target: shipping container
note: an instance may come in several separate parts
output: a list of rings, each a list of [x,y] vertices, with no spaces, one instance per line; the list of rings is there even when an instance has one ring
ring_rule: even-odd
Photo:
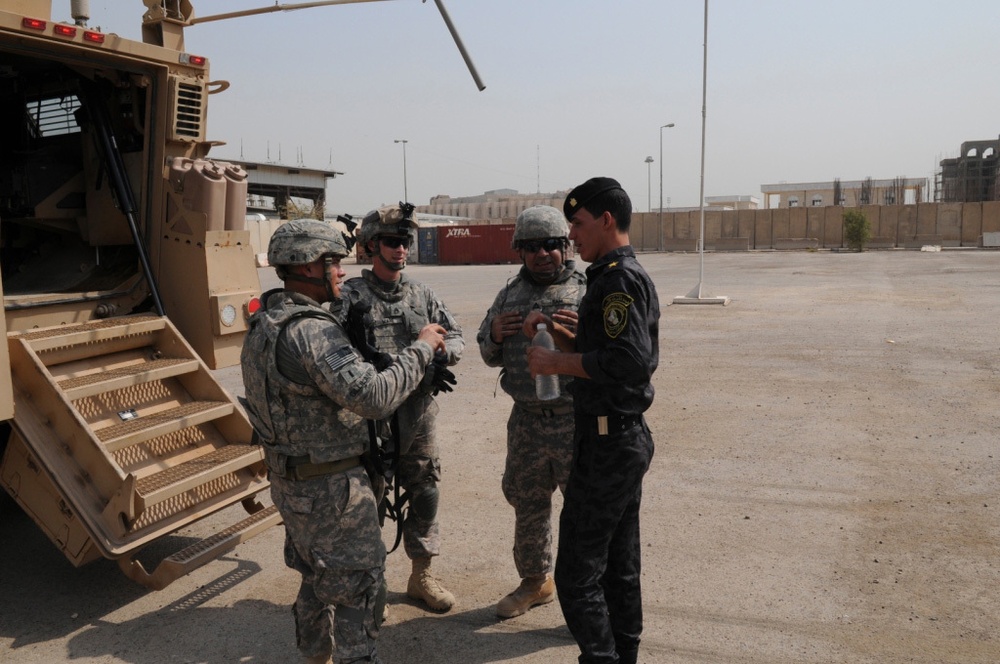
[[[418,233],[419,263],[424,264],[436,264],[438,261],[438,247],[437,243],[438,235],[438,227],[418,228]]]
[[[443,226],[437,227],[437,245],[438,263],[442,265],[498,264],[511,264],[520,263],[520,256],[511,246],[514,230],[514,224],[497,225]]]

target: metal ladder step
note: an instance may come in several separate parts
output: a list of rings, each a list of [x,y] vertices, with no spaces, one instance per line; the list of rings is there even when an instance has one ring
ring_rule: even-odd
[[[223,476],[259,462],[264,458],[261,446],[234,444],[230,444],[214,450],[197,458],[171,467],[159,472],[138,479],[135,484],[137,499],[141,502],[140,511],[150,506],[164,501]]]
[[[139,561],[132,557],[119,559],[119,566],[129,578],[144,586],[159,591],[178,578],[217,558],[242,542],[248,540],[272,526],[282,524],[282,519],[275,506],[271,505],[251,515],[239,522],[164,559],[152,573],[148,573]]]
[[[211,421],[231,414],[235,411],[232,402],[216,401],[193,401],[177,407],[159,412],[142,416],[114,425],[95,430],[94,434],[107,450],[111,452],[192,426]]]
[[[200,365],[196,359],[176,358],[161,358],[144,363],[61,380],[58,384],[70,401],[140,384],[172,377],[197,371]]]

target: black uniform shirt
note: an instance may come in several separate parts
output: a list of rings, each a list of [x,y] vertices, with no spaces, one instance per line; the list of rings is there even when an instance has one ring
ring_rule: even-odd
[[[660,315],[658,297],[652,281],[637,260],[631,245],[614,250],[597,260],[586,270],[587,290],[580,305],[575,350],[583,355],[582,364],[590,379],[576,378],[570,386],[577,415],[589,416],[644,413],[652,403],[654,392],[650,379],[658,364],[658,320]]]

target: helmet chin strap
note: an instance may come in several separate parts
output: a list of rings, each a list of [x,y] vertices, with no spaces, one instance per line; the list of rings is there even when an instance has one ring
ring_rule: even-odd
[[[381,250],[381,244],[379,239],[376,239],[377,253],[377,258],[381,261],[384,266],[393,271],[401,271],[405,268],[407,263],[405,258],[399,262],[392,262],[385,258]]]
[[[326,256],[324,259],[324,275],[323,282],[328,298],[327,302],[333,302],[336,298],[333,287],[333,266],[334,262],[332,257]]]
[[[284,281],[295,281],[320,286],[324,286],[327,296],[327,301],[332,302],[336,297],[332,286],[333,266],[333,257],[327,256],[324,259],[324,274],[323,278],[310,277],[290,272],[284,276]]]

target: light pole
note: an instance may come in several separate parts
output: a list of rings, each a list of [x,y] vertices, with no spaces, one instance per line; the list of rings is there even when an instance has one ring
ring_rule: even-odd
[[[651,165],[654,161],[651,155],[646,157],[645,162],[647,165],[647,212],[651,212]]]
[[[675,123],[669,123],[659,127],[660,168],[660,188],[658,224],[659,232],[659,243],[658,250],[663,252],[663,229],[662,225],[663,205],[663,128],[673,128]]]
[[[403,202],[409,202],[408,196],[407,185],[406,153],[406,145],[408,141],[405,139],[397,139],[393,142],[397,144],[402,144],[403,162],[404,195]]]

